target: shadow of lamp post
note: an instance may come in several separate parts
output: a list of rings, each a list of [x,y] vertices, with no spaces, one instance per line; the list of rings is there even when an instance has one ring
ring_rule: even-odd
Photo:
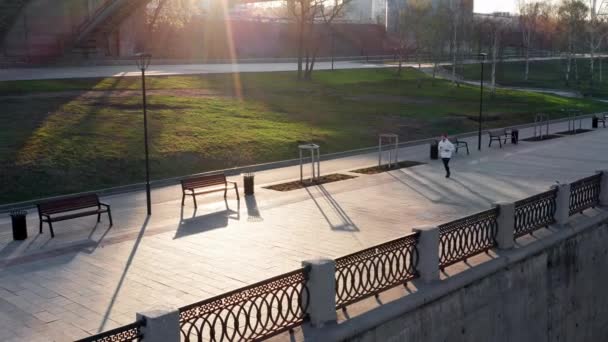
[[[482,121],[483,101],[484,79],[484,67],[485,61],[487,54],[485,53],[480,53],[478,56],[480,60],[481,67],[480,86],[480,103],[478,123],[478,150],[481,151],[482,133]]]
[[[146,188],[147,210],[148,215],[151,215],[151,207],[150,184],[149,159],[148,136],[147,111],[146,85],[145,78],[145,70],[149,67],[151,60],[151,54],[139,53],[135,56],[136,58],[137,67],[141,70],[142,82],[143,111],[144,117],[144,130],[145,152],[146,183]]]

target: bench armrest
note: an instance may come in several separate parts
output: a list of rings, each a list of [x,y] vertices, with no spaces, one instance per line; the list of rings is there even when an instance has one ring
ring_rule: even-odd
[[[237,183],[238,182],[232,181],[228,181],[227,179],[226,183],[228,183],[236,185]]]
[[[102,202],[99,202],[100,205],[106,207],[106,208],[110,208],[110,205]]]

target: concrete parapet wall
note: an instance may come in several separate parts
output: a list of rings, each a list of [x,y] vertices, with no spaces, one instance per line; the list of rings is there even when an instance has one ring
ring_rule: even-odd
[[[505,251],[499,258],[450,278],[432,288],[422,289],[416,294],[401,299],[356,318],[331,332],[327,331],[328,340],[346,340],[355,342],[388,341],[602,341],[608,340],[608,297],[604,294],[608,286],[608,277],[604,271],[608,266],[608,228],[605,215],[556,232],[552,237],[536,241],[531,245],[511,251]],[[393,317],[377,324],[369,329],[349,336],[348,330],[365,325],[364,321],[380,321],[379,316],[391,317],[391,309]],[[400,307],[403,313],[395,316]]]

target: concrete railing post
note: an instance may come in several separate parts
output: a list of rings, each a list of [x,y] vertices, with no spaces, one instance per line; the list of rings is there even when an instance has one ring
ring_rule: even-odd
[[[510,249],[514,247],[515,214],[515,204],[506,202],[499,202],[493,205],[499,209],[498,222],[498,229],[496,237],[496,241],[499,249]]]
[[[307,312],[312,326],[319,328],[327,324],[337,323],[336,303],[335,299],[336,295],[335,276],[335,261],[330,259],[317,259],[315,260],[308,260],[301,263],[305,267],[309,267],[307,286],[309,291],[309,303]]]
[[[601,206],[608,206],[608,170],[603,170],[605,171],[597,171],[597,173],[601,173],[602,174],[601,185],[601,189],[599,201]]]
[[[566,225],[569,219],[570,199],[570,184],[560,184],[553,187],[553,188],[557,188],[556,209],[554,217],[557,225],[560,226]]]
[[[427,226],[429,227],[419,227],[412,230],[420,233],[417,247],[419,259],[417,268],[422,281],[426,283],[431,283],[440,280],[439,257],[439,228],[437,227]]]
[[[146,325],[142,327],[143,342],[180,342],[180,334],[179,311],[176,309],[163,307],[141,313],[137,313],[137,320],[144,320]]]

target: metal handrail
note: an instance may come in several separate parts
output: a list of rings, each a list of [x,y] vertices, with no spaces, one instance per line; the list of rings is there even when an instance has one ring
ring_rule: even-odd
[[[439,226],[439,251],[440,267],[442,270],[451,265],[461,261],[465,261],[472,256],[485,252],[496,246],[496,236],[498,229],[498,224],[497,220],[499,211],[497,207],[448,223]]]
[[[401,285],[419,276],[417,271],[418,259],[417,244],[420,233],[416,232],[403,237],[336,259],[336,305],[337,309],[343,308],[351,304],[380,293],[395,286]]]
[[[128,342],[139,341],[144,337],[141,331],[141,327],[145,326],[145,320],[141,320],[133,323],[110,330],[103,332],[99,334],[87,337],[76,341],[77,342]]]
[[[309,304],[309,292],[307,282],[309,268],[303,268],[284,274],[196,303],[180,308],[180,327],[183,340],[187,342],[192,341],[256,341],[268,338],[292,329],[300,325],[308,319],[306,312]]]

